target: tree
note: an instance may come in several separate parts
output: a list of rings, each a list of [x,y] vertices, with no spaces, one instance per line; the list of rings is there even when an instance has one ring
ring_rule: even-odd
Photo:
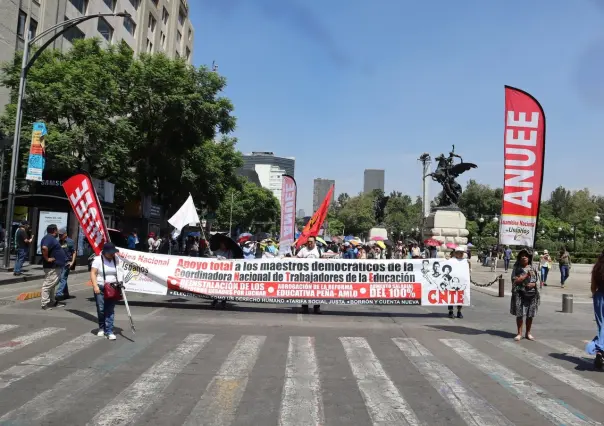
[[[487,216],[492,217],[501,213],[501,205],[503,196],[503,192],[501,188],[493,189],[487,185],[479,184],[474,180],[470,180],[461,195],[458,205],[467,218],[472,219],[477,219],[481,216]]]
[[[549,203],[551,204],[552,210],[553,215],[564,220],[569,212],[569,204],[571,197],[571,192],[567,190],[561,186],[560,186],[551,193]]]
[[[123,43],[103,49],[97,39],[76,40],[71,51],[45,50],[29,72],[26,99],[23,106],[23,138],[28,139],[33,121],[44,121],[49,131],[47,138],[47,167],[51,169],[88,170],[93,176],[116,183],[116,202],[139,198],[141,193],[152,196],[170,212],[180,206],[189,193],[206,209],[215,210],[229,188],[237,185],[235,169],[242,164],[233,139],[214,141],[217,133],[225,135],[235,128],[232,103],[220,95],[227,81],[218,74],[204,67],[196,68],[179,59],[173,61],[162,54],[146,55],[134,59],[131,49]],[[4,66],[2,83],[10,89],[15,100],[18,87],[21,60],[18,53],[15,61]],[[12,103],[0,119],[0,125],[5,131],[11,129],[17,107]],[[21,174],[25,170],[28,146],[22,146]]]
[[[370,229],[375,226],[374,207],[374,199],[373,194],[360,194],[359,196],[350,198],[342,208],[337,217],[344,225],[346,234],[359,235],[367,234]]]
[[[271,231],[276,229],[280,216],[280,205],[279,201],[270,190],[258,186],[240,177],[239,182],[239,186],[228,189],[226,199],[220,205],[217,211],[215,228],[228,229],[231,217],[231,199],[232,201],[232,223],[233,230],[237,227],[243,231]]]

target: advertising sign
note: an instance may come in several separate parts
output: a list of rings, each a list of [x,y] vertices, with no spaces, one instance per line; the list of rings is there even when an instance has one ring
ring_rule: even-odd
[[[42,181],[42,175],[45,165],[45,142],[44,140],[47,133],[46,125],[42,122],[35,122],[33,125],[32,138],[26,176],[26,180],[35,181]]]
[[[40,211],[39,216],[37,235],[36,234],[37,242],[37,254],[41,256],[41,241],[43,237],[47,234],[47,227],[52,224],[57,225],[58,229],[63,228],[67,228],[68,224],[68,213],[64,212],[60,212]]]

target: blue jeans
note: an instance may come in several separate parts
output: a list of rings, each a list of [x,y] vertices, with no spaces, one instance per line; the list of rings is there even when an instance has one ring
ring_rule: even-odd
[[[541,282],[546,284],[547,280],[549,269],[548,267],[541,267]]]
[[[604,291],[598,291],[593,295],[593,300],[594,312],[598,330],[598,334],[594,338],[593,340],[586,345],[586,350],[588,354],[594,355],[598,352],[604,352]]]
[[[57,287],[56,293],[55,297],[68,297],[69,295],[69,291],[67,283],[68,278],[70,270],[70,267],[66,265],[66,266],[63,267],[58,286]]]
[[[114,320],[115,312],[116,301],[112,300],[104,300],[104,285],[99,285],[100,294],[94,294],[97,309],[97,313],[99,328],[100,330],[104,330],[106,335],[113,333]]]
[[[510,263],[510,259],[508,258],[504,258],[504,268],[506,272],[509,268]]]
[[[19,248],[18,250],[17,248],[16,259],[14,269],[14,273],[21,273],[23,265],[27,257],[28,251],[28,249],[23,249]]]
[[[561,282],[562,286],[568,278],[570,269],[568,265],[560,265]]]

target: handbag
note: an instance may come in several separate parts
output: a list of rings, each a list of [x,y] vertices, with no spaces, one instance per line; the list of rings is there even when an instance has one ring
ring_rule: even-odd
[[[121,289],[118,283],[112,283],[106,282],[106,278],[104,265],[104,261],[105,260],[101,259],[102,265],[104,286],[103,289],[103,295],[105,300],[111,300],[118,301],[122,300],[123,296],[121,292]],[[116,267],[117,272],[117,265],[114,257],[114,264]]]

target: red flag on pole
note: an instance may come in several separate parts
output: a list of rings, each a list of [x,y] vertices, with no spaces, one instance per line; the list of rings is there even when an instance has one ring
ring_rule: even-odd
[[[522,245],[533,247],[535,240],[542,188],[545,150],[545,117],[543,109],[539,102],[532,96],[526,92],[506,85],[505,90],[504,176],[504,192],[500,224],[499,243],[505,245]]]
[[[333,194],[334,189],[334,185],[332,185],[329,190],[320,206],[303,229],[301,234],[296,243],[296,248],[297,248],[305,244],[310,236],[317,236],[327,216],[328,211],[329,207]]]

